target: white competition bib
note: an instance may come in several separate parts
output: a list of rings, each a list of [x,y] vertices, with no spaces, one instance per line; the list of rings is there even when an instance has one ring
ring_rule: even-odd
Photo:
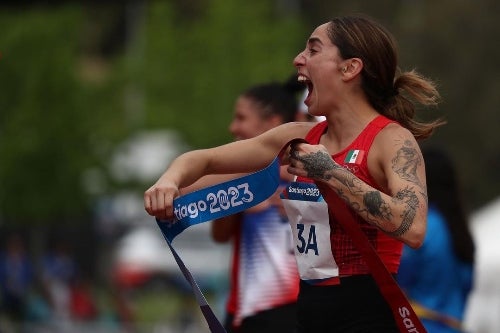
[[[290,223],[294,240],[294,251],[301,279],[311,284],[332,284],[336,283],[339,274],[338,267],[336,263],[331,250],[330,235],[330,229],[327,203],[323,199],[318,188],[314,183],[292,182],[286,188],[281,195],[282,201]]]

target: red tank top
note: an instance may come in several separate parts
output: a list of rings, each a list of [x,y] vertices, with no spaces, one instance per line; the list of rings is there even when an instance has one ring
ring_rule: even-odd
[[[367,157],[372,144],[377,134],[387,125],[395,122],[383,116],[379,116],[368,124],[353,142],[343,150],[333,155],[332,158],[339,164],[348,169],[357,177],[376,189],[381,190],[375,182],[369,172],[367,162]],[[340,277],[352,275],[365,274],[371,273],[360,252],[355,248],[349,235],[346,234],[340,225],[336,221],[333,215],[329,213],[331,233],[330,237],[332,253],[339,268]],[[351,214],[360,226],[388,269],[392,273],[396,273],[398,269],[402,250],[403,243],[396,239],[387,235],[379,229],[363,220],[360,216],[350,209],[346,204],[341,207],[332,207],[333,210],[344,209],[349,209]],[[328,123],[325,121],[314,126],[306,136],[306,140],[312,144],[318,144],[322,135],[325,133]],[[312,180],[300,177],[296,181],[311,182]],[[325,195],[336,195],[331,189]]]

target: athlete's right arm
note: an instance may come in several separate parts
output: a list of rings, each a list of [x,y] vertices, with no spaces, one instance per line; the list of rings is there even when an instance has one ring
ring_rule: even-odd
[[[311,123],[288,123],[276,127],[254,138],[232,142],[215,148],[196,150],[185,153],[176,158],[159,180],[144,193],[144,209],[151,215],[163,220],[173,220],[173,200],[180,195],[179,189],[190,185],[203,176],[210,174],[222,174],[245,173],[258,171],[268,165],[278,153],[284,144],[296,137],[303,137],[312,126]]]

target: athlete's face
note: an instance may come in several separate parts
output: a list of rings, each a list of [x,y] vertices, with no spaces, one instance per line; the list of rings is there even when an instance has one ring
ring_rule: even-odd
[[[262,133],[275,126],[275,124],[269,119],[261,117],[260,105],[250,98],[241,95],[236,102],[232,121],[229,126],[229,129],[235,140],[240,140],[254,137]]]
[[[298,69],[299,79],[307,84],[308,90],[308,94],[304,102],[308,107],[309,113],[316,115],[325,115],[337,98],[339,89],[339,83],[341,76],[341,72],[340,68],[344,61],[340,56],[338,49],[330,40],[328,33],[329,22],[318,27],[311,35],[307,42],[305,50],[298,54],[294,60],[294,65]]]

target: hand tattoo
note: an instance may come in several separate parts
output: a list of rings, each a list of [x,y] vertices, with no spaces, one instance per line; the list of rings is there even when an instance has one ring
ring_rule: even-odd
[[[332,175],[330,171],[339,167],[332,159],[330,155],[324,151],[320,151],[313,153],[308,154],[304,156],[299,156],[298,152],[294,150],[291,154],[292,158],[293,158],[303,163],[304,168],[307,172],[307,177],[313,179],[319,179],[328,180],[332,178]]]

